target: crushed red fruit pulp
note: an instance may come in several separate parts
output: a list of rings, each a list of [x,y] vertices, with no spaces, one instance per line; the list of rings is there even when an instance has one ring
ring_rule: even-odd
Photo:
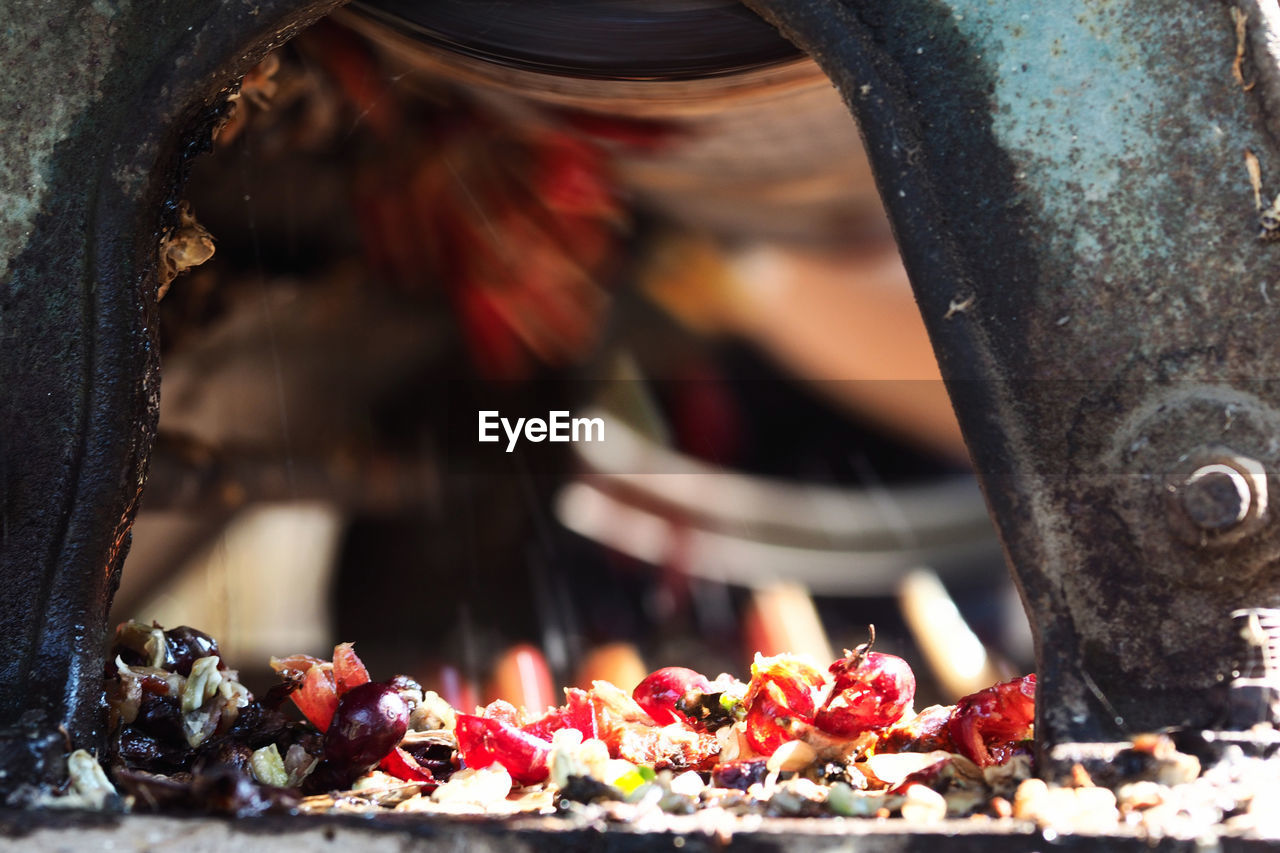
[[[1034,706],[1034,675],[964,697],[954,708],[913,709],[915,680],[905,660],[861,646],[824,669],[797,655],[757,656],[746,684],[726,673],[712,679],[687,668],[667,667],[651,673],[630,694],[605,681],[566,690],[563,704],[541,710],[521,709],[501,700],[463,714],[407,677],[374,682],[350,643],[338,645],[329,661],[301,654],[270,662],[284,682],[258,702],[222,667],[211,638],[207,656],[186,663],[189,677],[167,668],[177,658],[160,647],[180,634],[134,623],[117,637],[125,655],[116,664],[116,752],[111,767],[127,789],[154,800],[162,779],[171,786],[233,753],[242,756],[253,786],[327,798],[396,781],[399,796],[426,803],[456,800],[468,784],[503,798],[513,785],[575,801],[628,800],[658,786],[682,808],[716,800],[716,796],[688,799],[693,788],[739,792],[777,790],[778,779],[805,782],[823,792],[808,808],[829,807],[825,813],[858,813],[857,796],[898,796],[927,776],[942,786],[979,786],[989,801],[998,782],[983,780],[982,769],[1020,758],[1022,778],[1027,772]],[[895,754],[915,754],[905,775],[880,758]],[[289,722],[277,708],[286,694],[306,722]]]

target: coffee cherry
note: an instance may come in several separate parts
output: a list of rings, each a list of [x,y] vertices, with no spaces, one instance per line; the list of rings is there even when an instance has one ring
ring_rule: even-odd
[[[408,729],[409,709],[395,688],[386,682],[369,682],[353,688],[341,697],[331,723],[325,735],[324,746],[325,757],[337,766],[354,771],[363,771],[375,765],[398,745]]]
[[[179,626],[164,632],[168,651],[166,668],[188,677],[195,661],[201,658],[219,654],[217,642],[208,634],[187,626]]]
[[[833,663],[830,670],[836,679],[831,694],[814,718],[814,725],[827,733],[843,737],[852,737],[867,731],[882,729],[898,720],[913,703],[916,685],[914,674],[905,660],[897,656],[870,651],[857,651]]]

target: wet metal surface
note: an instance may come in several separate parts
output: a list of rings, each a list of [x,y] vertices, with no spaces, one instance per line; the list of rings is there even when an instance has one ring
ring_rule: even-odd
[[[124,553],[154,425],[157,382],[154,340],[155,260],[160,229],[174,220],[174,203],[186,159],[205,142],[227,84],[275,41],[332,6],[333,2],[202,3],[111,0],[55,4],[19,0],[5,4],[4,36],[0,45],[0,267],[0,561],[6,580],[0,592],[0,791],[20,780],[60,774],[61,762],[45,763],[48,755],[60,755],[65,737],[90,747],[98,740],[103,709],[100,678],[107,609]]]

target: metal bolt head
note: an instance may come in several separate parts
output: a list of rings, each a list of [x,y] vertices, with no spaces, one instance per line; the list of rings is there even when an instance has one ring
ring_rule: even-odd
[[[1221,447],[1206,448],[1186,459],[1179,469],[1171,472],[1166,482],[1170,501],[1171,521],[1175,531],[1186,543],[1199,547],[1227,547],[1258,532],[1268,515],[1268,477],[1265,469],[1259,461]]]
[[[1205,465],[1196,469],[1187,479],[1179,493],[1182,510],[1190,521],[1206,533],[1221,535],[1247,519],[1253,501],[1251,485],[1243,473],[1228,465],[1220,464]]]

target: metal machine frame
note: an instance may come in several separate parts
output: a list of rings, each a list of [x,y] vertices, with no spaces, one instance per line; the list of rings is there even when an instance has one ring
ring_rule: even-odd
[[[1280,350],[1271,336],[1278,215],[1250,181],[1280,191],[1276,62],[1269,52],[1277,15],[1263,1],[1105,0],[1047,3],[1001,0],[746,0],[819,61],[855,112],[955,406],[1037,636],[1039,684],[1037,732],[1043,756],[1166,726],[1239,729],[1271,720],[1271,683],[1252,679],[1245,713],[1231,688],[1242,646],[1233,612],[1278,606],[1280,535],[1268,503],[1280,458]],[[59,775],[64,739],[90,746],[102,737],[102,637],[155,431],[158,372],[155,335],[156,247],[174,221],[186,162],[200,151],[235,79],[267,51],[338,4],[332,0],[263,0],[212,4],[195,0],[78,0],[54,10],[40,0],[10,0],[0,59],[0,414],[0,637],[0,786]]]

